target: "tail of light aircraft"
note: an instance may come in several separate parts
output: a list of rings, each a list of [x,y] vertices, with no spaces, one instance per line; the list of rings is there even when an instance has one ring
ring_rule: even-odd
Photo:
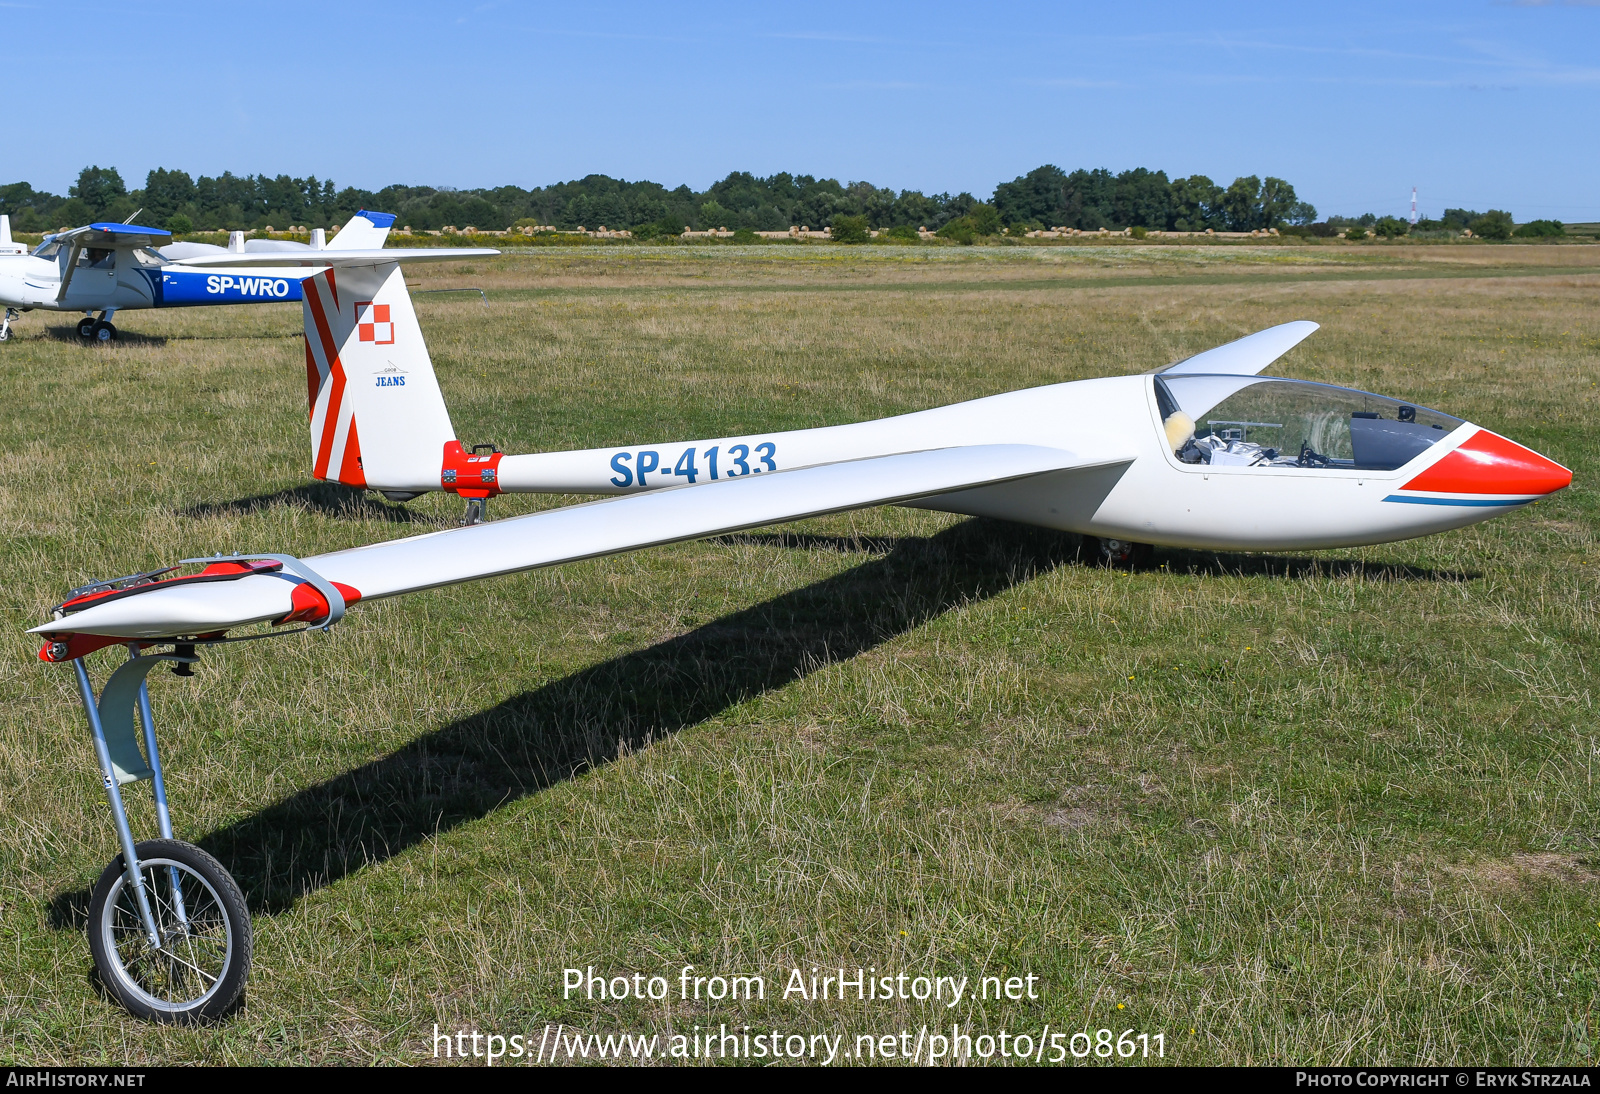
[[[9,215],[0,214],[0,254],[26,254],[27,248],[14,242],[10,222]]]
[[[353,216],[325,246],[330,250],[354,250],[375,249],[383,247],[396,218],[395,214],[376,212],[363,209]]]

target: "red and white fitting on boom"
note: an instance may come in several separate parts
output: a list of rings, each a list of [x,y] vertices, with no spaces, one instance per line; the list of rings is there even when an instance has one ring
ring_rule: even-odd
[[[476,444],[468,454],[457,439],[444,444],[440,484],[443,491],[452,492],[468,501],[467,511],[462,523],[468,525],[480,523],[485,517],[487,499],[503,492],[499,482],[499,466],[504,454],[493,444]]]

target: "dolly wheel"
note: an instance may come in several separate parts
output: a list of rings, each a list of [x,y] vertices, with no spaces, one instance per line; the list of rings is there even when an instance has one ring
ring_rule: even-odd
[[[251,925],[245,900],[236,883],[216,859],[196,846],[174,840],[156,839],[136,845],[143,886],[161,944],[152,944],[120,854],[108,865],[95,886],[89,909],[88,935],[94,963],[107,990],[134,1016],[168,1024],[216,1019],[228,1011],[240,997],[249,973],[253,945]]]

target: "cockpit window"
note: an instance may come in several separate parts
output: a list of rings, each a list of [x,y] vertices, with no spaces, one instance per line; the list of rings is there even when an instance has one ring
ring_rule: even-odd
[[[43,243],[32,252],[33,257],[48,259],[55,259],[61,248],[61,243],[51,240]]]
[[[103,248],[85,248],[80,254],[78,265],[82,268],[100,269],[109,270],[115,268],[115,249]]]
[[[1374,394],[1309,382],[1239,375],[1187,375],[1153,379],[1166,437],[1178,459],[1186,463],[1222,466],[1333,468],[1394,471],[1460,426],[1462,420],[1437,411]]]

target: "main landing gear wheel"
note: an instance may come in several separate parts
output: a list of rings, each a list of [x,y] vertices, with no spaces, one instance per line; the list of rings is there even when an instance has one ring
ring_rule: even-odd
[[[1147,564],[1153,555],[1153,545],[1113,539],[1104,539],[1092,536],[1083,536],[1079,560],[1092,565],[1114,568],[1135,568]]]
[[[223,1016],[239,998],[249,973],[253,944],[249,912],[237,884],[216,859],[198,847],[174,839],[155,839],[135,846],[144,891],[161,945],[152,944],[120,854],[108,865],[94,888],[89,910],[88,936],[95,966],[105,987],[116,1000],[137,1017],[167,1023],[205,1021]]]
[[[80,337],[86,341],[94,339],[94,329],[97,322],[92,318],[86,317],[77,323],[77,332]]]
[[[91,339],[103,344],[115,340],[118,336],[117,330],[112,323],[105,321],[94,322],[91,332]]]

